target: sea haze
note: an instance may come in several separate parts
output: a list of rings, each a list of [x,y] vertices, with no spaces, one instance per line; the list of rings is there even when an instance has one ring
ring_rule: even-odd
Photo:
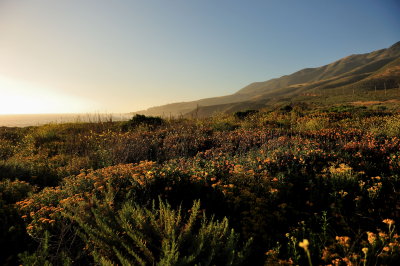
[[[117,121],[122,121],[130,119],[132,115],[126,114],[15,114],[11,115],[0,115],[0,126],[15,127],[37,126],[51,123],[55,123],[60,124],[60,123],[81,122],[93,122],[110,121],[108,120]]]

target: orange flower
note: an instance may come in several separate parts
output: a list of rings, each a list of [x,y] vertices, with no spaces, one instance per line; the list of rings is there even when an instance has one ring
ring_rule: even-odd
[[[350,247],[350,237],[346,236],[336,236],[336,239],[341,246],[346,247]]]
[[[374,243],[376,240],[376,235],[372,232],[366,232],[368,236],[368,241],[370,244],[374,244]]]
[[[395,221],[391,219],[384,219],[382,222],[390,226],[396,223],[395,222]]]
[[[272,188],[270,189],[270,193],[277,193],[278,191],[278,189]]]

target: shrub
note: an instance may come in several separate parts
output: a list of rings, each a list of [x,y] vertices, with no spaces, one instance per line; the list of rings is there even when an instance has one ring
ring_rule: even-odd
[[[286,105],[280,108],[280,110],[284,112],[289,112],[293,110],[293,107],[290,105]]]
[[[307,117],[303,119],[299,119],[297,122],[297,129],[301,131],[318,131],[327,128],[329,125],[329,119],[324,117]]]
[[[5,139],[0,139],[0,160],[6,160],[12,156],[14,154],[15,150],[14,144],[10,141]]]
[[[29,182],[32,184],[38,185],[43,187],[46,186],[52,186],[57,184],[59,180],[56,171],[52,166],[47,154],[39,153],[31,156],[14,156],[5,161],[0,161],[0,179],[18,179]]]
[[[215,131],[232,131],[238,128],[238,125],[235,125],[229,122],[218,122],[212,125],[212,126]]]
[[[40,242],[38,249],[32,253],[26,251],[18,255],[19,258],[23,265],[42,265],[49,266],[53,265],[50,258],[59,257],[60,263],[56,264],[58,265],[68,266],[72,265],[72,260],[63,252],[60,254],[51,254],[50,247],[50,233],[46,230],[44,237]]]
[[[27,249],[32,242],[26,232],[23,221],[17,211],[14,203],[28,196],[28,194],[34,191],[34,187],[27,183],[26,182],[5,180],[0,182],[0,245],[2,249],[0,253],[0,265],[13,265],[17,263],[17,254]]]
[[[250,116],[259,112],[258,110],[248,110],[244,111],[239,111],[235,113],[234,112],[234,117],[238,119],[242,120]]]
[[[164,124],[165,122],[162,118],[158,117],[147,116],[138,114],[135,115],[135,116],[130,119],[130,120],[123,124],[122,128],[125,130],[127,130],[131,128],[135,128],[139,126],[148,126],[153,128]]]
[[[60,140],[60,136],[56,130],[58,128],[54,125],[49,124],[38,128],[37,129],[36,131],[32,133],[32,136],[34,140],[34,144],[36,148],[37,148],[46,144]]]
[[[242,249],[238,247],[239,235],[229,228],[227,217],[221,221],[207,220],[200,210],[200,201],[195,201],[187,217],[180,208],[174,211],[168,203],[164,203],[160,200],[157,208],[154,202],[150,210],[130,201],[126,202],[116,214],[109,206],[101,204],[91,210],[91,214],[93,223],[88,223],[88,220],[80,218],[81,214],[71,211],[66,213],[70,219],[78,223],[82,231],[81,235],[86,243],[92,243],[88,247],[97,263],[112,265],[118,264],[127,265],[135,264],[144,265],[238,265],[245,259],[250,242],[249,240]],[[199,215],[204,216],[200,221]]]

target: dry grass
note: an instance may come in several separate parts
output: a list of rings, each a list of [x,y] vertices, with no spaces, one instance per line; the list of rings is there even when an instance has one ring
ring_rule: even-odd
[[[393,103],[400,103],[400,100],[394,99],[390,99],[392,100],[382,101],[357,101],[349,103],[355,106],[366,106],[382,104]]]

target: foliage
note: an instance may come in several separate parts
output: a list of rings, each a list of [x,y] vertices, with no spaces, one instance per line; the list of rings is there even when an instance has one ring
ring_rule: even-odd
[[[137,114],[130,119],[130,120],[123,124],[123,128],[125,129],[134,128],[140,126],[146,126],[155,127],[164,124],[164,120],[162,118],[158,117],[147,116],[138,114]]]
[[[134,246],[133,241],[125,232],[137,225],[148,226],[142,233],[155,263],[162,259],[162,237],[154,233],[159,229],[161,208],[172,218],[181,219],[174,232],[177,240],[191,216],[187,211],[192,209],[193,202],[201,201],[200,217],[193,226],[191,240],[200,235],[203,211],[212,219],[204,220],[205,225],[213,224],[214,228],[228,228],[224,217],[229,220],[229,225],[235,232],[235,243],[247,243],[247,239],[254,239],[244,264],[255,265],[287,263],[308,264],[308,255],[313,264],[395,265],[399,263],[398,250],[399,239],[395,226],[400,223],[400,153],[399,114],[397,109],[377,110],[348,106],[338,106],[326,109],[301,108],[295,105],[291,110],[270,110],[251,115],[244,119],[222,115],[204,119],[181,119],[164,121],[162,126],[139,125],[125,130],[122,122],[63,124],[26,128],[1,128],[0,133],[0,197],[3,224],[2,242],[11,239],[11,243],[25,243],[16,248],[12,245],[2,258],[5,264],[16,263],[17,253],[21,253],[20,260],[25,263],[80,264],[90,265],[110,262],[123,264],[119,258],[134,259],[124,243],[142,259],[150,263],[148,256]],[[165,235],[168,243],[175,243],[179,249],[180,259],[192,253],[197,242],[173,242],[172,231]],[[101,241],[95,237],[102,233],[107,237]],[[123,212],[130,217],[122,222]],[[111,230],[121,232],[115,235],[107,233]],[[241,245],[236,245],[234,250],[241,251]],[[207,248],[216,252],[220,247]],[[110,245],[120,239],[120,244]],[[206,259],[205,254],[197,259]]]
[[[93,255],[96,262],[102,264],[114,264],[129,265],[133,264],[144,265],[154,264],[161,265],[239,265],[243,260],[250,241],[243,250],[238,250],[238,235],[228,225],[228,221],[225,217],[221,222],[205,219],[204,212],[200,212],[200,201],[195,202],[192,208],[188,210],[189,215],[186,219],[181,209],[173,210],[169,204],[159,201],[158,208],[153,201],[152,209],[147,209],[128,200],[117,212],[107,205],[101,205],[101,202],[92,209],[88,217],[83,218],[81,213],[71,210],[67,211],[67,216],[78,223],[82,231],[81,235],[86,243],[92,243],[87,247]],[[200,221],[199,215],[203,217]]]
[[[24,223],[17,211],[15,204],[18,201],[22,200],[35,190],[35,188],[26,182],[15,180],[16,181],[5,180],[0,182],[0,245],[2,248],[0,255],[0,264],[13,264],[17,263],[17,256],[18,252],[21,252],[30,247],[31,242],[26,232]]]
[[[54,255],[50,254],[50,236],[49,232],[46,231],[44,235],[44,238],[40,243],[38,248],[35,252],[31,253],[27,252],[29,251],[22,252],[24,253],[19,254],[20,261],[22,262],[22,265],[30,265],[39,266],[41,265],[50,266],[54,264],[49,260],[49,258],[57,256],[59,257],[61,262],[60,265],[67,266],[73,265],[71,259],[62,252],[60,254],[56,254]]]
[[[234,117],[238,119],[244,119],[259,112],[258,110],[247,110],[245,111],[239,111],[235,113],[234,112]]]

